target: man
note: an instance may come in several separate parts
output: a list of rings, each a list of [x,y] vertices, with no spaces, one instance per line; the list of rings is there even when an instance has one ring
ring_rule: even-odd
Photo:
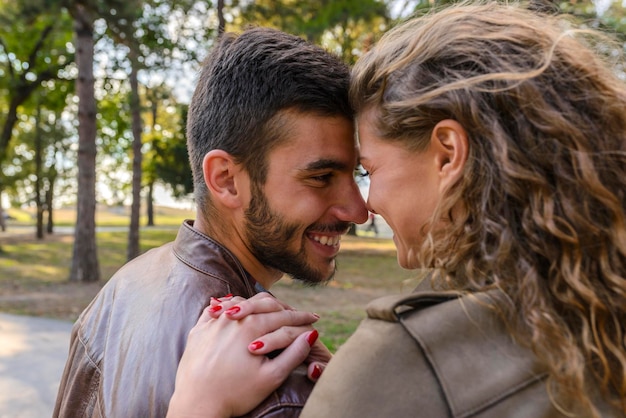
[[[174,386],[177,366],[184,349],[186,337],[210,299],[231,293],[247,297],[272,286],[284,273],[313,284],[332,278],[340,237],[353,224],[367,221],[367,210],[352,176],[357,160],[353,135],[352,113],[347,96],[349,70],[338,59],[296,37],[275,30],[255,28],[238,36],[224,35],[203,66],[189,110],[187,134],[197,205],[197,220],[184,222],[175,241],[150,251],[119,269],[77,321],[72,332],[69,357],[61,382],[54,416],[165,417]],[[262,407],[265,414],[275,404],[303,405],[310,388],[304,376],[293,376],[299,383],[296,389],[270,396]]]

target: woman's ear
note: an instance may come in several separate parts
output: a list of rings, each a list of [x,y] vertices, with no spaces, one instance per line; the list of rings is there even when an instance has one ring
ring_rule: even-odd
[[[458,181],[463,176],[465,164],[467,160],[469,152],[469,143],[465,129],[457,121],[450,119],[446,119],[439,122],[433,130],[431,137],[431,145],[435,151],[437,168],[441,182],[440,183],[442,190],[450,187]]]
[[[222,150],[212,150],[206,154],[203,160],[203,170],[204,180],[211,196],[211,200],[215,203],[220,203],[224,206],[230,208],[236,208],[241,206],[241,192],[238,188],[237,176],[241,173],[241,168],[239,164],[235,163],[234,158],[228,153]]]

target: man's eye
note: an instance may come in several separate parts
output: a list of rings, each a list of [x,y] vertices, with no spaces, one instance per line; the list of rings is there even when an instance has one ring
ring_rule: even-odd
[[[362,165],[359,165],[354,171],[354,176],[357,177],[368,177],[370,173],[366,170],[364,169]]]
[[[327,173],[320,175],[311,177],[312,180],[320,182],[325,182],[325,183],[330,181],[332,177],[332,173]]]

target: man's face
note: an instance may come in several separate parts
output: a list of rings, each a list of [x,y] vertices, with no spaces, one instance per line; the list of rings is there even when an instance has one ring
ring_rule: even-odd
[[[251,200],[245,214],[245,235],[251,252],[263,264],[281,271],[297,279],[313,284],[330,280],[336,269],[335,259],[339,249],[340,236],[346,233],[351,223],[364,223],[367,219],[367,211],[353,175],[357,160],[352,121],[337,117],[326,117],[293,113],[288,116],[290,120],[289,140],[268,154],[268,171],[265,185],[251,185]]]

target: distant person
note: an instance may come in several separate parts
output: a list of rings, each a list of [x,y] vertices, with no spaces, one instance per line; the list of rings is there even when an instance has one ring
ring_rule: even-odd
[[[54,417],[165,417],[174,386],[176,372],[189,332],[210,300],[228,294],[250,297],[271,287],[285,273],[309,283],[325,282],[333,276],[341,237],[353,224],[367,221],[367,212],[353,175],[357,163],[352,112],[348,98],[349,70],[338,58],[297,37],[266,28],[254,28],[237,36],[225,33],[203,65],[189,111],[187,133],[197,206],[197,219],[183,223],[174,242],[152,250],[125,265],[109,281],[77,320],[72,332],[68,361],[61,381],[54,413]],[[265,416],[279,406],[284,409],[282,416],[291,416],[290,408],[298,413],[312,387],[305,370],[294,374],[288,383],[249,416]],[[315,344],[316,336],[309,325],[318,318],[310,313],[293,313],[298,326],[310,331],[309,344]],[[328,352],[319,341],[315,347],[325,359]]]
[[[559,17],[526,10],[519,5],[491,4],[463,4],[405,22],[388,32],[376,46],[359,59],[353,71],[351,98],[357,113],[360,162],[371,178],[367,209],[383,217],[393,230],[399,264],[407,269],[430,268],[433,274],[412,294],[379,299],[368,305],[368,317],[328,364],[304,408],[301,418],[460,417],[626,417],[626,85],[604,60],[619,49],[593,30],[581,29]],[[239,309],[238,314],[212,320],[208,311],[194,327],[178,375],[170,418],[208,406],[211,417],[231,416],[237,399],[263,398],[262,388],[271,388],[283,370],[271,369],[276,364],[299,363],[308,351],[305,332],[272,362],[259,355],[286,345],[286,334],[278,321],[292,314],[270,297],[259,295],[247,301],[225,301],[219,306]],[[264,335],[276,319],[276,332]]]
[[[369,215],[369,222],[366,227],[365,230],[368,232],[373,232],[376,237],[378,234],[378,228],[376,224],[376,218],[374,214],[370,212]]]

